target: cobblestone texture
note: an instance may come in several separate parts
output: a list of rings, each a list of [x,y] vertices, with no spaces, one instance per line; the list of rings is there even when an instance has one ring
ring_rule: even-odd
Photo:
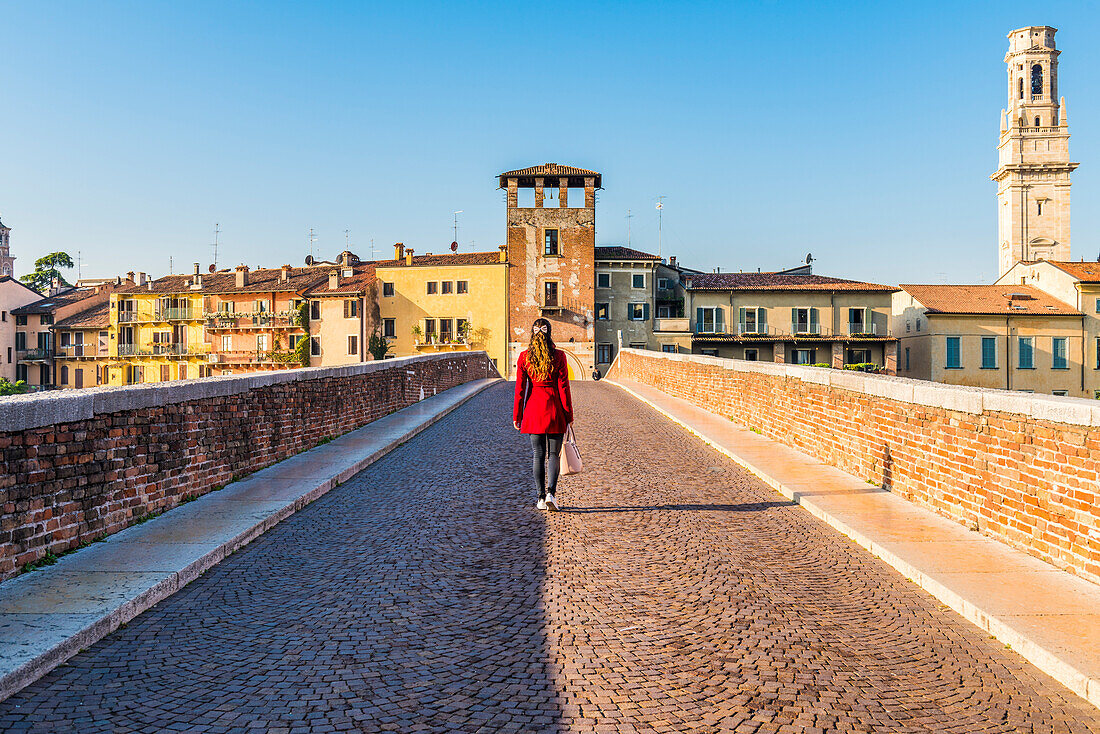
[[[0,730],[47,732],[613,731],[782,732],[866,731],[957,732],[1100,732],[1099,712],[937,603],[839,534],[810,517],[678,427],[609,385],[574,385],[586,473],[562,480],[563,513],[538,513],[528,484],[528,443],[511,429],[508,385],[492,388],[120,630],[0,706]]]

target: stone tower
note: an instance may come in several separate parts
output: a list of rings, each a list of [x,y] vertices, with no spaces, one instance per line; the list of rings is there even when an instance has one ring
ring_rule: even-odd
[[[601,176],[598,172],[551,163],[499,174],[499,187],[506,190],[506,245],[509,267],[508,315],[510,352],[509,374],[513,374],[518,355],[529,342],[531,323],[540,316],[551,321],[555,343],[565,351],[573,379],[587,379],[595,366],[594,329],[595,191],[601,187]],[[520,206],[520,194],[523,189],[534,189],[533,206]]]
[[[0,221],[0,277],[5,276],[14,276],[14,257],[10,255],[10,228],[5,226]]]
[[[1070,174],[1079,164],[1069,162],[1068,142],[1069,138],[1065,100],[1058,97],[1058,51],[1055,46],[1055,27],[1037,26],[1014,30],[1008,35],[1009,49],[1006,55],[1008,92],[1008,108],[1001,113],[999,146],[999,168],[991,177],[998,185],[999,272],[1003,276],[1017,261],[1070,260]]]

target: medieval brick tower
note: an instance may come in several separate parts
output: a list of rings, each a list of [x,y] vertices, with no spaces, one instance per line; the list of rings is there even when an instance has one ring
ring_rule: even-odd
[[[1017,261],[1070,260],[1070,174],[1079,164],[1070,162],[1068,148],[1069,135],[1065,99],[1058,97],[1058,51],[1055,47],[1055,27],[1040,26],[1016,29],[1007,36],[1011,44],[1005,58],[1008,78],[1008,108],[1001,113],[998,169],[991,177],[998,185],[999,271],[1003,276]]]
[[[601,186],[601,174],[594,171],[550,163],[499,174],[499,187],[507,191],[506,220],[506,243],[509,266],[508,314],[510,351],[509,373],[513,374],[518,355],[529,341],[531,323],[541,315],[552,323],[554,342],[566,352],[572,379],[586,379],[594,369],[594,299],[595,193]],[[521,193],[530,194],[525,189],[534,189],[533,205],[520,206]]]
[[[14,257],[10,255],[10,228],[5,226],[0,221],[0,277],[7,276],[14,276]]]

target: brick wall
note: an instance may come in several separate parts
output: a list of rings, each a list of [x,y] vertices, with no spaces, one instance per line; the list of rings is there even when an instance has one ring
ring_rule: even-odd
[[[1100,491],[1097,486],[1100,451],[1100,402],[989,389],[971,388],[838,370],[623,349],[608,375],[612,379],[628,379],[647,384],[721,415],[859,477],[882,486],[964,524],[1096,582],[1100,582]]]
[[[484,351],[458,354],[437,354],[336,367],[305,369],[118,388],[101,388],[0,398],[0,460],[5,471],[0,476],[0,581],[17,573],[22,565],[39,559],[49,551],[59,553],[105,533],[120,531],[143,514],[173,507],[188,495],[201,495],[240,476],[253,472],[318,444],[324,438],[342,434],[448,388],[496,374]]]

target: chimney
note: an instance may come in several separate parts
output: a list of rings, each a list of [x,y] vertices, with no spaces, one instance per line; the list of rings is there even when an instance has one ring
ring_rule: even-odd
[[[191,289],[194,290],[201,290],[203,286],[202,285],[202,274],[198,272],[198,265],[196,262],[196,272],[192,280]]]
[[[248,266],[242,264],[235,268],[235,273],[236,279],[235,284],[237,288],[243,288],[248,285],[248,276],[249,270]]]
[[[329,290],[336,290],[339,286],[339,274],[337,270],[333,270],[329,272],[328,286]]]
[[[132,283],[135,282],[135,273],[132,271],[128,271],[127,274],[127,280]]]
[[[670,255],[668,264],[670,268],[676,268],[677,266],[677,260],[676,256],[671,256]]]
[[[196,262],[194,264],[194,275],[198,276],[200,273],[200,263]]]
[[[394,246],[394,260],[401,260],[404,256],[404,246],[402,242],[397,242]]]
[[[147,281],[147,276],[145,272],[138,271],[138,279],[137,283],[140,287],[140,285],[145,285]]]
[[[61,288],[61,283],[59,278],[55,276],[51,280],[50,286],[48,292],[48,296],[53,296],[60,292]]]
[[[281,282],[287,282],[289,279],[289,275],[291,268],[290,264],[285,264],[281,267],[280,278]]]
[[[412,248],[408,248],[410,249],[405,250],[405,264],[410,267],[413,263],[413,254],[414,252]]]
[[[507,246],[502,244],[499,248],[499,262],[504,263],[508,263]]]

